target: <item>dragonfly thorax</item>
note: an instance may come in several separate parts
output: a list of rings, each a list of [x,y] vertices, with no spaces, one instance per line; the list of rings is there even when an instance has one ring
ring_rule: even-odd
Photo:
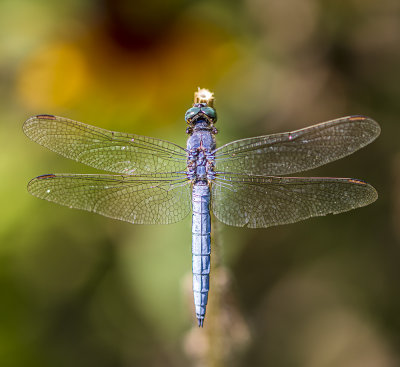
[[[214,156],[213,152],[216,146],[214,135],[209,131],[199,130],[195,130],[189,138],[187,144],[187,150],[188,154],[187,163],[187,173],[188,179],[194,182],[203,181],[210,181],[215,179],[214,166]]]

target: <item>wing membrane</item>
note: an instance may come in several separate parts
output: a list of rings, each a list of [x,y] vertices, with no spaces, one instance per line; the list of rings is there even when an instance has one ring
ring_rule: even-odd
[[[180,175],[169,175],[130,176],[98,175],[53,174],[36,177],[28,185],[28,191],[35,196],[72,208],[82,209],[98,213],[105,216],[137,224],[170,224],[181,220],[191,211],[191,196],[188,181]]]
[[[344,178],[304,178],[282,177],[269,177],[237,175],[226,175],[217,178],[212,187],[212,211],[219,220],[226,224],[234,226],[247,226],[251,228],[264,228],[276,225],[292,223],[316,216],[320,216],[332,213],[335,214],[370,204],[377,199],[377,192],[372,186],[360,180]]]
[[[380,127],[374,120],[363,116],[350,116],[325,122],[299,130],[291,132],[262,136],[235,141],[227,144],[215,150],[216,172],[241,173],[251,175],[285,175],[314,168],[346,156],[372,142],[380,134]]]
[[[181,147],[169,142],[153,138],[131,134],[110,131],[65,118],[48,115],[39,115],[30,118],[24,123],[23,130],[30,139],[66,157],[96,168],[108,171],[125,174],[141,174],[185,171],[186,165],[186,151]]]

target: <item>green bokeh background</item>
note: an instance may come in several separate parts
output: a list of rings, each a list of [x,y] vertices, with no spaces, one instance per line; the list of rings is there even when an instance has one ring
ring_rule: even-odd
[[[46,0],[0,0],[0,205],[0,365],[5,367],[122,366],[158,366],[389,367],[400,366],[400,298],[399,294],[400,230],[400,2],[396,0],[301,0],[273,1],[251,0],[184,1],[75,0],[62,2]],[[306,175],[353,177],[367,180],[377,188],[380,198],[371,206],[342,214],[259,231],[218,225],[218,255],[222,265],[215,270],[205,329],[195,328],[191,289],[190,218],[171,226],[136,226],[80,211],[67,209],[32,197],[26,192],[27,181],[38,174],[69,172],[83,173],[95,171],[63,158],[30,141],[24,135],[20,126],[29,116],[41,113],[60,115],[108,129],[159,137],[185,146],[185,124],[183,116],[198,85],[215,91],[220,144],[240,138],[291,130],[349,114],[366,114],[381,123],[382,134],[376,142],[350,157],[312,171]]]

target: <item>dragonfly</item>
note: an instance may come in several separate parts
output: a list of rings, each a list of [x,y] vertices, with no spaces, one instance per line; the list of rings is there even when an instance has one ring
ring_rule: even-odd
[[[168,224],[180,221],[192,212],[192,257],[193,291],[195,311],[199,327],[203,327],[209,293],[211,241],[211,211],[218,220],[230,226],[261,228],[297,222],[312,217],[339,213],[365,206],[375,201],[378,195],[374,187],[360,179],[323,177],[288,177],[288,175],[318,167],[351,154],[375,140],[380,133],[380,127],[372,118],[359,115],[339,118],[294,131],[241,139],[217,147],[215,138],[217,117],[213,93],[203,89],[195,93],[194,103],[185,114],[188,138],[186,148],[161,139],[107,130],[65,118],[46,114],[33,116],[24,123],[23,130],[30,139],[63,156],[112,174],[45,174],[32,179],[28,185],[28,191],[35,196],[59,204],[98,213],[102,215],[136,224]]]

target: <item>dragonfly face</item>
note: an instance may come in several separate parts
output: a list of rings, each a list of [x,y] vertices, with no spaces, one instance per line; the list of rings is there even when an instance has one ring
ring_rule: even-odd
[[[217,117],[216,112],[213,108],[209,107],[204,103],[199,103],[197,104],[196,104],[185,113],[185,119],[188,124],[195,125],[197,121],[202,120],[206,120],[209,124],[213,124],[217,121]]]
[[[189,136],[186,149],[175,144],[163,140],[131,134],[110,131],[68,119],[49,115],[38,115],[27,120],[23,127],[25,134],[34,141],[66,157],[99,169],[112,172],[117,174],[50,174],[39,176],[29,182],[27,190],[35,196],[73,208],[88,210],[113,218],[137,224],[167,224],[180,221],[192,211],[192,246],[193,290],[199,327],[203,325],[209,288],[211,230],[210,209],[215,217],[227,225],[255,228],[266,228],[270,226],[292,223],[312,217],[343,212],[370,204],[377,199],[377,191],[364,181],[349,178],[299,177],[282,176],[311,169],[344,157],[372,142],[380,134],[380,126],[373,120],[364,116],[349,116],[329,121],[291,132],[260,136],[234,141],[217,148],[214,137],[216,130],[213,126],[217,118],[215,110],[206,103],[197,103],[185,113]]]

